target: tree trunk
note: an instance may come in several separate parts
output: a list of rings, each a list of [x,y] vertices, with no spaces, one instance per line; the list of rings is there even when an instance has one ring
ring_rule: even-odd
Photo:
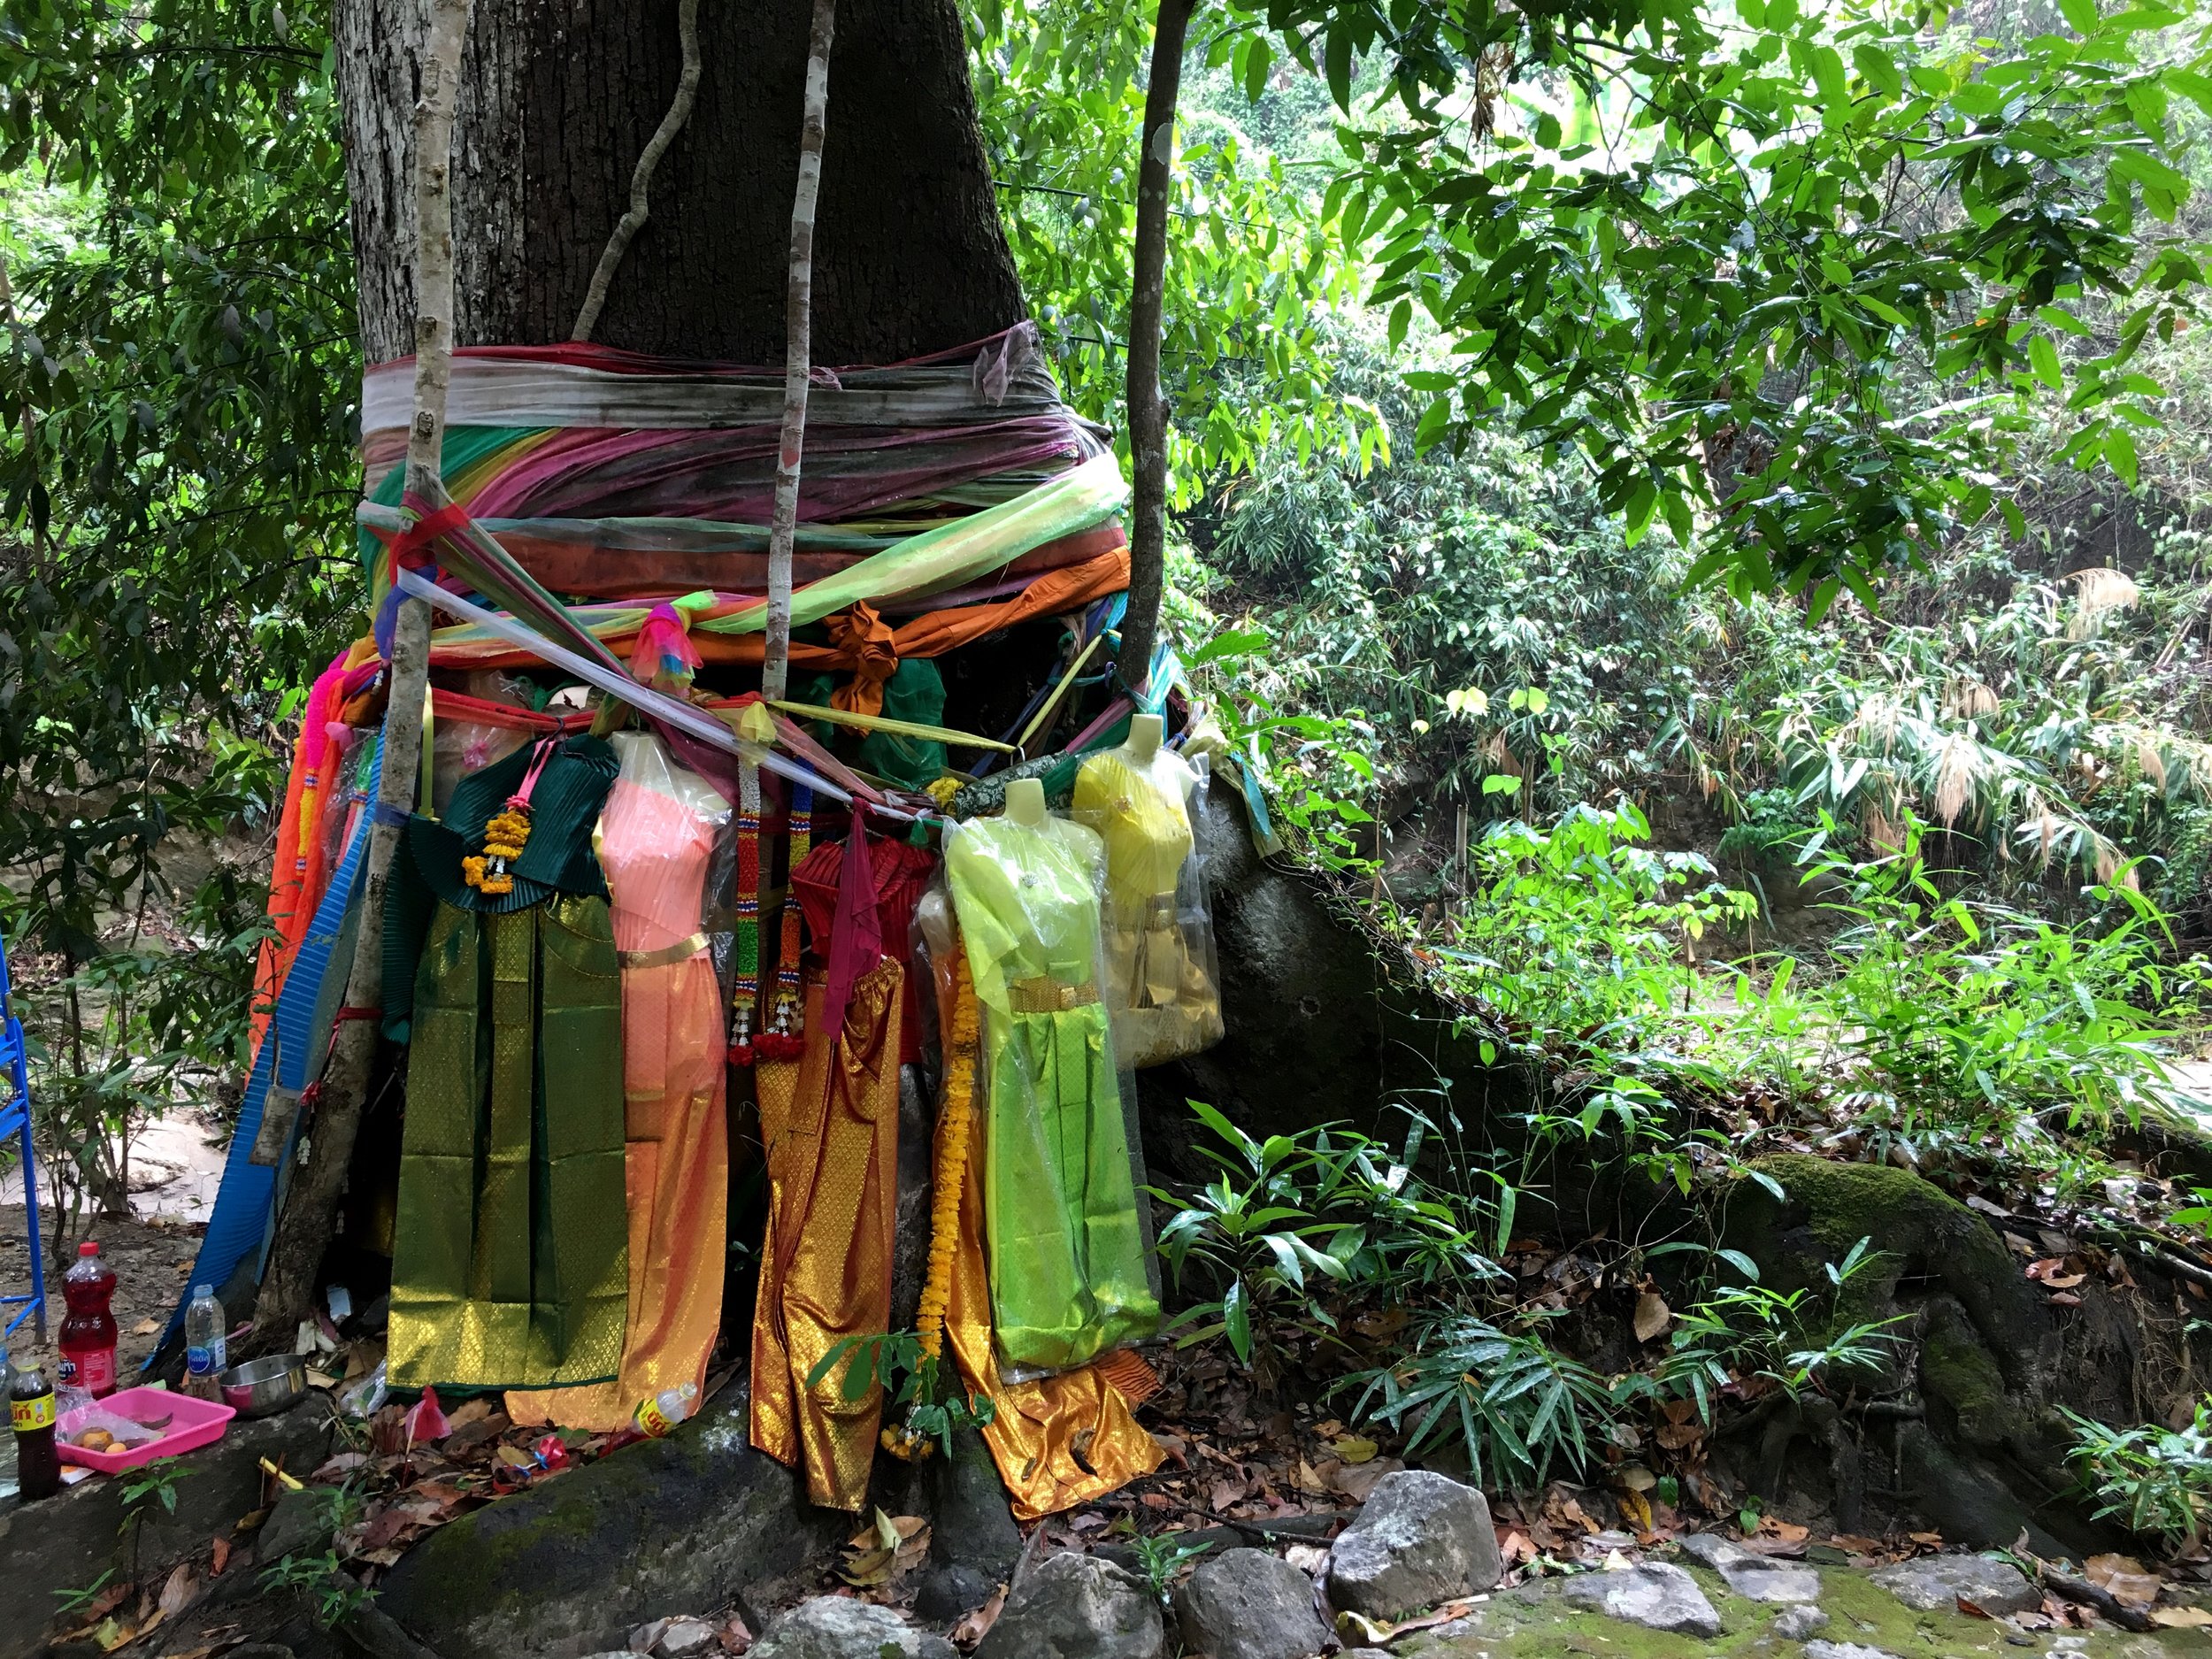
[[[453,174],[457,343],[548,343],[568,339],[609,236],[627,207],[636,159],[666,113],[682,70],[676,0],[476,0],[463,73]],[[1026,312],[996,209],[954,0],[844,0],[829,73],[836,105],[825,151],[813,270],[812,359],[826,365],[889,362],[974,340],[1018,322]],[[695,108],[651,179],[651,213],[614,275],[594,342],[642,351],[773,365],[783,361],[788,229],[795,184],[811,0],[700,0],[703,70]],[[409,63],[424,26],[425,0],[338,0],[334,23],[366,359],[385,362],[410,350],[412,310],[410,112],[416,96]]]

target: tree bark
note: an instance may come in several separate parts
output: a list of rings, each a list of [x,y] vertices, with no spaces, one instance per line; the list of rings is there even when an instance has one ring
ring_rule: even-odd
[[[1141,134],[1126,380],[1127,420],[1133,465],[1131,516],[1131,580],[1120,652],[1122,682],[1141,691],[1148,682],[1164,584],[1166,498],[1166,419],[1159,378],[1167,232],[1176,112],[1191,0],[1159,0]]]
[[[569,338],[610,232],[627,208],[635,163],[668,111],[683,68],[676,0],[478,0],[462,73],[453,176],[457,343],[552,343]],[[812,360],[824,364],[884,363],[955,346],[1009,326],[1026,313],[997,212],[955,0],[846,0],[829,70],[841,111],[824,152],[812,298]],[[600,343],[644,351],[775,365],[784,357],[787,262],[782,236],[795,194],[811,0],[708,3],[700,14],[702,73],[692,113],[652,174],[651,212],[614,276],[592,336]],[[412,51],[423,31],[426,0],[337,0],[334,25],[367,360],[386,361],[409,350],[413,313],[409,200]]]

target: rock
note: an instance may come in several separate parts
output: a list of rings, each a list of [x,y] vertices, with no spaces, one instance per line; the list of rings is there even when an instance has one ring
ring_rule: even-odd
[[[1732,1592],[1754,1601],[1770,1603],[1804,1603],[1817,1601],[1820,1592],[1820,1576],[1812,1570],[1756,1554],[1712,1533],[1690,1534],[1677,1540],[1681,1549],[1719,1574]]]
[[[718,1640],[714,1627],[703,1619],[688,1617],[677,1617],[665,1620],[657,1640],[650,1644],[649,1650],[657,1659],[691,1659],[717,1647]]]
[[[636,1443],[438,1528],[406,1555],[381,1586],[379,1606],[442,1659],[511,1659],[623,1647],[629,1630],[674,1608],[715,1608],[736,1601],[749,1624],[761,1628],[760,1610],[810,1587],[843,1544],[849,1517],[808,1506],[796,1475],[749,1447],[749,1399],[743,1386],[732,1384],[666,1437]]]
[[[956,1651],[943,1637],[911,1626],[891,1609],[844,1596],[825,1596],[803,1601],[776,1618],[749,1651],[751,1659],[957,1659]]]
[[[1911,1609],[1922,1611],[1953,1608],[1962,1599],[1994,1618],[2039,1607],[2041,1592],[2009,1563],[1982,1555],[1961,1555],[1928,1557],[1901,1563],[1872,1573],[1870,1578]]]
[[[1786,1608],[1769,1628],[1772,1635],[1782,1640],[1803,1641],[1829,1623],[1829,1615],[1817,1607],[1801,1603]]]
[[[1708,1639],[1717,1637],[1722,1629],[1719,1617],[1687,1571],[1668,1563],[1645,1563],[1617,1571],[1598,1571],[1566,1579],[1562,1593],[1570,1600],[1594,1606],[1609,1616],[1659,1631],[1688,1634]]]
[[[1110,1562],[1066,1552],[1046,1557],[1031,1568],[1010,1594],[997,1621],[975,1651],[974,1659],[1164,1659],[1166,1635],[1160,1609],[1142,1579]]]
[[[328,1424],[317,1414],[302,1409],[265,1418],[232,1420],[221,1440],[186,1455],[175,1474],[173,1509],[148,1500],[135,1538],[125,1533],[124,1480],[96,1478],[65,1488],[51,1498],[26,1505],[13,1496],[0,1499],[0,1654],[27,1654],[41,1647],[58,1608],[52,1586],[86,1585],[112,1566],[129,1578],[134,1554],[139,1575],[153,1582],[174,1560],[205,1551],[211,1536],[230,1536],[239,1519],[263,1506],[262,1457],[295,1471],[312,1470],[328,1455]]]
[[[1479,1491],[1430,1471],[1400,1471],[1379,1482],[1357,1518],[1334,1542],[1327,1584],[1332,1604],[1377,1620],[1396,1620],[1417,1609],[1494,1588],[1502,1577],[1502,1565],[1486,1502]]]
[[[948,1623],[987,1602],[995,1587],[995,1582],[972,1568],[956,1563],[933,1565],[920,1582],[913,1608],[916,1617],[933,1623]]]
[[[1862,1644],[1814,1640],[1807,1643],[1804,1649],[1806,1659],[1898,1659],[1897,1655],[1882,1649]]]
[[[1176,1604],[1185,1650],[1222,1659],[1310,1659],[1329,1645],[1330,1634],[1315,1608],[1312,1580],[1305,1573],[1271,1553],[1254,1548],[1233,1548],[1206,1561],[1194,1571],[1177,1595]]]
[[[941,1565],[964,1567],[993,1584],[1005,1580],[1021,1552],[1024,1540],[1011,1516],[1006,1492],[986,1445],[976,1430],[965,1429],[952,1435],[949,1454],[933,1457],[924,1466],[929,1474],[933,1522],[930,1546],[931,1560]]]
[[[308,1486],[284,1490],[255,1537],[256,1561],[266,1568],[296,1555],[311,1557],[329,1549],[334,1530],[330,1524],[330,1488]]]

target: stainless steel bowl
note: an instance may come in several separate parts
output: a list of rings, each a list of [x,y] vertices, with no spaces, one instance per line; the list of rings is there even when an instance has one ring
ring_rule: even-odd
[[[296,1404],[308,1392],[304,1358],[296,1355],[276,1355],[252,1360],[222,1371],[218,1379],[223,1402],[242,1417],[257,1417],[276,1414]]]

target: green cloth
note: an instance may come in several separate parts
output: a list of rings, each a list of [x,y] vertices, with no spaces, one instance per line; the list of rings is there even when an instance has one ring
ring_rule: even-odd
[[[409,1042],[417,969],[435,907],[441,902],[479,913],[510,913],[541,902],[556,893],[604,899],[608,889],[592,847],[592,833],[619,768],[612,745],[586,734],[566,739],[543,768],[531,792],[531,833],[513,865],[514,890],[505,895],[488,895],[465,883],[461,860],[482,849],[485,825],[500,811],[527,774],[536,746],[533,743],[464,779],[456,788],[442,820],[418,815],[410,818],[387,886],[385,933],[380,964],[383,992],[382,1034],[394,1042]]]
[[[935,782],[947,768],[947,747],[941,742],[889,733],[872,733],[859,744],[853,759],[859,769],[905,788],[918,790]],[[918,725],[942,726],[946,701],[943,680],[935,662],[926,658],[902,659],[884,687],[883,717]]]
[[[486,914],[439,902],[418,973],[399,1182],[388,1361],[395,1386],[472,1389],[563,1386],[604,1380],[618,1374],[626,1322],[628,1278],[620,972],[606,900],[564,895],[523,910]]]
[[[1098,983],[1100,840],[1094,832],[1057,818],[1033,828],[996,818],[964,823],[946,841],[946,868],[978,997],[985,1011],[985,1217],[995,1339],[1004,1364],[1042,1371],[1066,1369],[1156,1331],[1160,1315],[1139,1210],[1134,1159]]]

